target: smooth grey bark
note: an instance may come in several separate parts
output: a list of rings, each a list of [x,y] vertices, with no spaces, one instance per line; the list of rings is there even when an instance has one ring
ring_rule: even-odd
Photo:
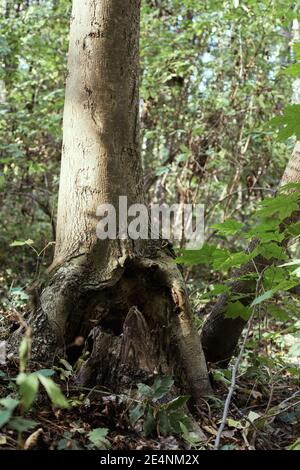
[[[33,355],[38,360],[50,360],[79,335],[87,338],[86,347],[90,355],[79,372],[78,379],[81,383],[96,383],[118,389],[159,374],[173,375],[179,388],[192,395],[196,402],[211,392],[205,359],[193,321],[185,285],[179,270],[162,242],[155,240],[98,240],[96,236],[96,209],[99,204],[109,203],[117,207],[120,194],[128,197],[128,204],[145,202],[139,138],[139,28],[140,0],[73,0],[64,115],[63,145],[59,195],[55,257],[49,269],[49,276],[40,295],[38,308],[32,313],[30,322],[33,327]]]

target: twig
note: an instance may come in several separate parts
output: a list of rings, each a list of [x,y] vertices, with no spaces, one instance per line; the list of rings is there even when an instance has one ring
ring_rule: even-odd
[[[252,322],[256,311],[256,306],[254,306],[249,320],[243,342],[238,356],[235,363],[232,368],[231,384],[226,399],[224,406],[223,414],[221,423],[218,430],[214,445],[214,450],[219,450],[222,434],[226,423],[230,405],[233,394],[235,389],[236,383],[236,379],[238,370],[244,351],[249,334],[252,326]],[[257,296],[265,268],[260,274],[258,271],[254,261],[253,261],[256,270],[259,275],[256,285],[256,294]]]
[[[227,397],[225,402],[223,414],[221,423],[218,430],[214,445],[214,450],[218,450],[220,446],[220,442],[227,418],[232,397],[233,393],[235,389],[237,372],[244,352],[245,347],[250,331],[252,325],[252,321],[255,313],[255,308],[254,308],[249,321],[246,331],[245,335],[239,354],[235,363],[232,368],[232,372],[231,383]]]

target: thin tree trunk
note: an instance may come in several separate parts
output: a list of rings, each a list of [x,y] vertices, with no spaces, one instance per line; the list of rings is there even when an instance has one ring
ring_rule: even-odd
[[[244,327],[247,322],[240,317],[233,319],[225,318],[224,313],[226,310],[227,305],[230,300],[230,295],[226,294],[222,294],[214,304],[210,308],[210,313],[205,323],[201,332],[201,341],[207,362],[217,363],[222,366],[226,366],[234,353],[239,339]],[[300,143],[297,141],[292,155],[283,174],[280,185],[300,182]],[[249,306],[254,299],[255,286],[253,285],[253,281],[245,280],[233,280],[230,286],[232,294],[249,294],[240,300],[245,306]],[[259,256],[252,261],[248,262],[235,272],[233,277],[237,278],[247,274],[255,272],[255,265],[259,273],[271,262]],[[256,244],[255,240],[250,243],[248,250],[250,252],[255,248]]]
[[[185,285],[180,272],[159,241],[121,239],[101,241],[96,237],[96,207],[106,202],[118,208],[119,195],[127,196],[129,204],[144,202],[143,181],[139,143],[139,65],[139,24],[140,0],[73,0],[64,117],[64,129],[57,225],[57,239],[54,260],[49,270],[50,276],[40,295],[40,304],[30,318],[34,333],[33,344],[34,357],[43,360],[52,359],[55,352],[62,355],[62,346],[73,342],[76,336],[87,338],[86,349],[91,353],[79,372],[78,379],[83,384],[99,383],[117,390],[126,387],[137,381],[146,381],[155,374],[166,374],[174,376],[177,384],[197,401],[204,395],[211,392],[204,355],[193,322]]]

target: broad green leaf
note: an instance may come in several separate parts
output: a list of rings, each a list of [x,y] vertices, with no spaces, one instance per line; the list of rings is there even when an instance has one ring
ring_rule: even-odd
[[[182,255],[176,258],[176,263],[181,264],[191,265],[206,264],[210,264],[212,263],[217,250],[219,250],[215,246],[206,244],[199,250],[181,250]],[[226,253],[229,251],[225,249]]]
[[[143,431],[146,437],[150,436],[153,432],[155,430],[156,424],[153,414],[153,410],[152,407],[148,406],[146,410],[146,414],[144,420],[143,427]]]
[[[286,107],[282,116],[278,116],[274,118],[269,122],[272,127],[279,127],[278,138],[279,140],[283,141],[288,138],[295,135],[298,140],[300,140],[300,104],[294,104]]]
[[[272,289],[265,292],[261,295],[255,298],[256,299],[252,302],[251,307],[258,305],[266,300],[267,300],[273,296],[274,294],[274,290]]]
[[[172,434],[173,434],[173,429],[171,424],[170,421],[168,413],[164,409],[160,409],[157,414],[158,424],[158,430],[160,435],[166,436]]]
[[[55,373],[55,371],[51,369],[41,369],[37,371],[32,374],[39,375],[43,375],[45,377],[50,377],[54,375]]]
[[[64,364],[64,367],[67,369],[65,370],[72,371],[73,371],[73,368],[71,364],[66,360],[62,358],[61,357],[60,362],[63,366]]]
[[[165,409],[168,410],[177,410],[181,408],[186,404],[190,397],[186,395],[187,396],[183,395],[184,396],[180,396],[172,400],[165,405]]]
[[[16,382],[19,386],[21,395],[21,403],[24,409],[24,412],[28,410],[35,399],[37,395],[39,383],[38,380],[38,376],[35,374],[26,374],[22,372],[17,376]]]
[[[135,407],[130,410],[129,417],[130,423],[133,425],[143,416],[144,412],[145,405],[143,404],[137,404]]]
[[[9,423],[9,428],[15,430],[20,433],[28,431],[36,427],[38,424],[37,422],[29,419],[26,419],[20,416],[18,416],[12,418]]]
[[[141,383],[140,382],[137,386],[139,394],[145,397],[149,398],[153,398],[153,393],[154,393],[153,389],[149,386],[145,384]]]
[[[277,214],[278,214],[280,220],[277,221],[277,227],[278,223],[287,218],[299,209],[299,202],[300,192],[294,192],[290,194],[279,194],[274,198],[270,198],[266,199],[260,203],[260,208],[257,212],[256,215],[262,218],[269,218]]]
[[[163,398],[171,389],[174,383],[174,380],[170,377],[159,377],[157,378],[156,378],[152,387],[153,391],[153,400],[157,400]]]
[[[283,247],[273,242],[268,242],[270,243],[259,245],[254,251],[255,255],[259,254],[265,258],[265,259],[269,260],[273,258],[279,260],[286,259],[287,257],[283,249]]]
[[[289,66],[285,69],[284,69],[283,73],[287,75],[292,77],[296,77],[300,76],[300,63],[295,63]]]
[[[5,408],[13,412],[15,409],[19,404],[19,400],[10,397],[7,397],[0,399],[0,405],[1,405]]]
[[[41,375],[37,374],[39,380],[44,387],[50,399],[55,406],[62,408],[68,408],[69,406],[68,400],[65,397],[61,391],[59,387],[51,378]]]
[[[226,310],[225,315],[226,318],[230,318],[233,319],[239,317],[244,318],[242,319],[247,320],[250,318],[251,314],[251,309],[248,307],[244,306],[241,302],[237,300],[237,301],[229,303]]]
[[[212,228],[217,230],[220,235],[224,235],[225,236],[230,235],[234,235],[238,232],[240,231],[243,226],[243,223],[230,219],[228,219],[224,222],[220,224],[216,224],[212,225]]]
[[[288,320],[290,318],[287,312],[281,308],[280,308],[275,305],[270,304],[267,308],[269,313],[276,319],[281,321],[284,322]]]
[[[6,424],[8,423],[11,418],[12,415],[12,411],[8,409],[3,409],[1,410],[0,411],[0,429]]]

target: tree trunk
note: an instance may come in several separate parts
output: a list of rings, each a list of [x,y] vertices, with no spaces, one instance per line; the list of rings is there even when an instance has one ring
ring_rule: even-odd
[[[138,380],[146,381],[155,374],[166,374],[174,376],[178,385],[197,401],[211,392],[205,360],[193,321],[186,290],[181,274],[160,241],[123,239],[100,241],[96,235],[96,207],[106,202],[117,208],[120,195],[128,196],[128,204],[144,203],[143,180],[139,145],[139,26],[140,0],[73,0],[64,115],[63,144],[59,196],[55,258],[49,270],[49,278],[41,293],[39,306],[31,316],[30,322],[33,327],[33,354],[36,359],[49,361],[56,354],[62,354],[62,347],[72,343],[78,335],[87,338],[86,347],[90,354],[77,376],[81,384],[101,384],[116,390],[127,388]]]
[[[233,319],[225,318],[224,313],[231,296],[227,294],[222,294],[218,299],[211,307],[210,313],[203,327],[201,334],[201,342],[205,354],[206,360],[213,363],[217,363],[221,366],[226,366],[234,353],[239,339],[244,327],[247,322],[240,317]],[[283,174],[280,185],[300,182],[300,143],[297,141],[292,155]],[[240,300],[244,305],[249,306],[254,299],[255,293],[255,285],[250,280],[235,280],[230,285],[232,294],[249,294]],[[238,277],[255,271],[255,265],[259,273],[271,262],[259,256],[254,259],[255,264],[251,261],[244,265],[234,273],[234,277]],[[256,243],[254,239],[250,244],[248,250],[251,252],[255,247]]]

